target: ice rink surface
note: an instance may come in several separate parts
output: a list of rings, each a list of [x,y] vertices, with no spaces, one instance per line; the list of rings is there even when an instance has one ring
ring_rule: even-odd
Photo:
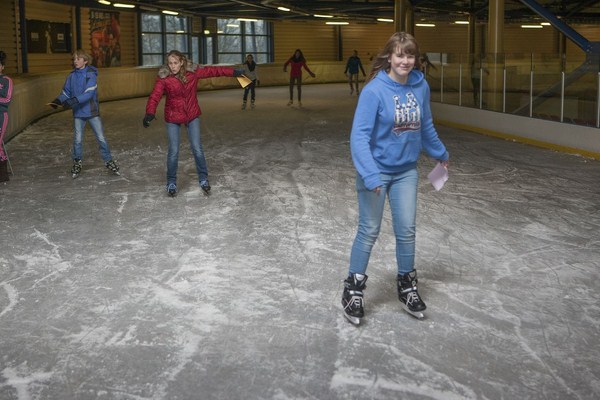
[[[104,168],[91,129],[85,128],[83,172],[75,181],[71,177],[72,112],[59,112],[34,123],[7,145],[15,174],[7,184],[0,184],[0,400],[81,399],[279,399],[599,399],[600,395],[600,162],[440,126],[438,130],[451,155],[450,181],[437,193],[425,179],[435,162],[423,155],[420,165],[416,266],[420,275],[419,290],[428,306],[425,320],[418,321],[400,309],[395,286],[395,247],[388,210],[369,265],[364,324],[354,328],[342,315],[340,301],[357,219],[355,173],[349,154],[349,132],[356,102],[345,84],[303,86],[303,108],[287,107],[288,88],[257,88],[257,109],[241,111],[242,90],[200,92],[202,135],[213,192],[208,198],[199,189],[194,163],[183,130],[176,199],[165,196],[166,134],[161,110],[148,130],[142,127],[146,98],[103,103],[101,109],[107,140],[123,174],[115,177]]]

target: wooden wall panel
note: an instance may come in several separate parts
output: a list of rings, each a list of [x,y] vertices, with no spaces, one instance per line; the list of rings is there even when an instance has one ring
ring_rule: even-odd
[[[68,23],[71,27],[71,44],[75,45],[75,35],[74,37],[75,28],[73,8],[67,5],[53,3],[50,8],[50,3],[39,0],[26,0],[25,15],[25,19],[46,21],[60,23]],[[71,68],[71,53],[54,53],[50,54],[40,53],[28,53],[28,68],[30,73],[41,73],[60,70],[67,70]]]
[[[0,50],[4,51],[7,55],[6,63],[4,73],[8,75],[14,74],[20,71],[20,56],[17,45],[19,43],[18,30],[18,19],[15,8],[15,2],[10,0],[0,0],[0,10],[2,10],[2,18],[3,22],[0,26]]]
[[[297,22],[283,21],[283,22],[273,22],[274,40],[274,61],[277,63],[283,63],[289,59],[297,48],[301,49],[310,67],[310,61],[333,61],[337,60],[338,48],[338,37],[336,27],[328,25],[321,21],[315,22]]]
[[[533,53],[542,54],[557,54],[558,48],[558,35],[556,29],[549,27],[545,27],[541,29],[525,29],[520,27],[520,25],[506,25],[504,31],[504,49],[506,54],[517,53],[522,53],[529,54]]]
[[[341,27],[342,37],[342,45],[343,61],[346,61],[352,55],[354,50],[358,50],[358,54],[367,73],[369,72],[371,62],[377,53],[381,50],[388,39],[394,32],[394,25],[390,23],[384,23],[380,24],[352,24]]]

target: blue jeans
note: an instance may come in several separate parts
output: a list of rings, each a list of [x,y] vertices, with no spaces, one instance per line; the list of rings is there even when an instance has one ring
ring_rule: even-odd
[[[107,142],[104,136],[102,122],[99,116],[88,118],[74,118],[74,137],[72,153],[72,160],[82,160],[83,136],[86,123],[89,123],[94,133],[99,146],[100,154],[104,162],[111,160],[112,156]]]
[[[373,246],[379,234],[382,220],[386,197],[388,198],[392,216],[392,224],[396,240],[396,257],[398,274],[404,274],[414,269],[416,226],[416,212],[418,173],[417,169],[412,169],[402,173],[393,175],[380,174],[381,179],[384,183],[379,194],[365,188],[362,178],[357,177],[356,184],[359,209],[359,217],[358,230],[351,251],[349,274],[365,274]]]
[[[200,181],[207,179],[208,174],[206,161],[201,142],[200,129],[200,121],[198,117],[187,124],[187,132],[191,150],[195,159],[197,173]],[[167,133],[169,143],[167,161],[167,184],[176,183],[179,153],[180,135],[181,124],[167,123]]]

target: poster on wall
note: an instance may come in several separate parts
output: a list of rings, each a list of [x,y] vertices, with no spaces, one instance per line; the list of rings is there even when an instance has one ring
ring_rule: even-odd
[[[48,54],[57,53],[66,53],[71,52],[70,29],[70,24],[49,22],[50,21],[32,20],[26,20],[27,28],[27,47],[29,53],[44,53]]]
[[[119,12],[111,12],[92,10],[90,12],[91,46],[92,65],[99,67],[113,67],[121,65],[120,30]]]

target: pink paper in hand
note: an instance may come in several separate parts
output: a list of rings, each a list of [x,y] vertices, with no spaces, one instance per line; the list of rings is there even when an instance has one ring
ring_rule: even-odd
[[[441,190],[448,179],[448,172],[447,168],[442,165],[441,163],[437,163],[437,164],[428,175],[428,178],[430,182],[435,189],[437,191]]]

